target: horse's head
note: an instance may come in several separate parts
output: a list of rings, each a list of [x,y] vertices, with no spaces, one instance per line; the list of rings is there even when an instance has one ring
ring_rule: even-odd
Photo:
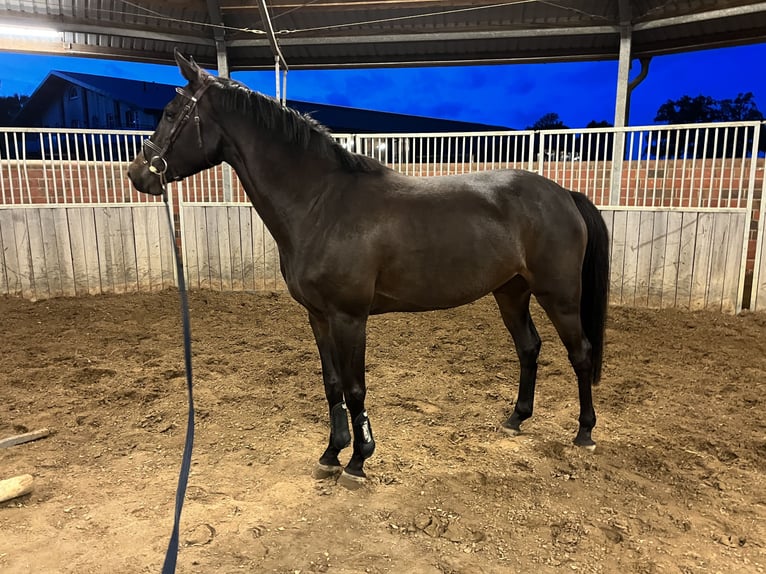
[[[211,109],[205,96],[209,89],[215,89],[218,81],[192,61],[186,60],[176,49],[175,58],[183,77],[189,82],[185,88],[176,88],[178,95],[167,104],[156,130],[143,144],[141,151],[129,166],[128,175],[137,191],[155,195],[163,194],[165,182],[180,180],[221,162],[222,138],[220,128],[211,116]]]

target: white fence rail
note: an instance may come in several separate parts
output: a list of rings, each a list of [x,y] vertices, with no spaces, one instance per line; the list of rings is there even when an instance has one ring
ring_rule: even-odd
[[[574,130],[431,134],[338,134],[334,136],[344,147],[374,157],[404,173],[416,176],[438,176],[501,168],[532,170],[589,196],[601,209],[612,233],[612,290],[614,303],[658,307],[674,306],[735,311],[744,303],[760,310],[766,308],[766,269],[763,226],[764,164],[760,122]],[[34,298],[91,293],[155,290],[174,284],[162,205],[157,199],[134,192],[125,171],[147,133],[119,131],[2,129],[0,141],[0,292]],[[195,289],[283,289],[276,247],[231,170],[221,165],[173,186],[177,196],[177,238],[182,247],[189,284]]]

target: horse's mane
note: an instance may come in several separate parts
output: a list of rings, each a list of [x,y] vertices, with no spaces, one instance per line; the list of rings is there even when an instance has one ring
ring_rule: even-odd
[[[227,110],[250,114],[261,127],[273,133],[285,141],[294,144],[302,149],[308,149],[310,145],[322,156],[331,159],[337,159],[346,170],[356,172],[375,172],[385,169],[383,165],[375,159],[348,151],[331,137],[329,130],[311,117],[300,113],[288,107],[284,107],[275,99],[251,90],[237,81],[224,78],[218,78],[219,83],[223,86],[224,99],[223,104]]]

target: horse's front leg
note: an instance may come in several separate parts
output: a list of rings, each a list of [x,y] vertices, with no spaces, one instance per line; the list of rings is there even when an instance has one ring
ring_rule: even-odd
[[[375,446],[371,425],[364,405],[366,394],[365,373],[366,326],[367,316],[353,316],[342,313],[336,313],[328,319],[330,336],[332,343],[334,364],[337,366],[343,388],[343,392],[352,422],[354,436],[352,457],[339,478],[339,483],[348,488],[357,488],[365,483],[366,476],[363,469],[365,460],[373,454]]]
[[[338,370],[334,362],[332,341],[327,320],[310,313],[309,318],[320,356],[324,386],[330,414],[330,433],[328,445],[320,459],[314,471],[314,478],[325,478],[339,474],[343,470],[338,457],[341,450],[350,445],[351,439],[348,424],[348,418],[346,406],[343,397],[343,390]]]

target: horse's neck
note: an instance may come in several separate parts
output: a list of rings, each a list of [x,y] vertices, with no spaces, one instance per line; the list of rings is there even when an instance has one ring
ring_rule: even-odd
[[[262,130],[252,129],[244,130],[241,124],[236,131],[247,136],[231,141],[225,160],[232,165],[257,212],[281,249],[288,250],[298,243],[300,230],[323,183],[331,168],[307,151],[282,142]]]

